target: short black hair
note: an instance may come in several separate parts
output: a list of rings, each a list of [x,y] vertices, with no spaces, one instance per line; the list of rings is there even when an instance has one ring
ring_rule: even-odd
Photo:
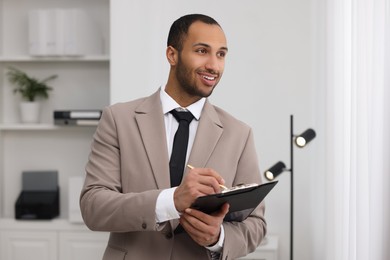
[[[181,51],[182,49],[185,36],[187,36],[189,27],[195,22],[199,21],[208,24],[213,25],[217,25],[221,27],[216,20],[206,15],[200,14],[190,14],[181,17],[174,22],[171,27],[168,35],[167,46],[171,46],[175,48],[176,50]]]

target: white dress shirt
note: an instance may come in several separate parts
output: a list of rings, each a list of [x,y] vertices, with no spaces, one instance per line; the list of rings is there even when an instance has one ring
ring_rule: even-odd
[[[170,112],[172,109],[180,108],[179,104],[165,92],[165,90],[160,89],[160,96],[164,118],[169,157],[171,155],[174,137],[179,124]],[[161,223],[172,219],[176,219],[180,218],[180,214],[175,208],[173,196],[176,187],[163,190],[158,196],[156,204],[156,222]],[[189,126],[189,138],[185,165],[187,165],[188,158],[193,145],[201,114],[201,113],[206,100],[207,99],[203,98],[198,101],[185,108],[183,108],[191,112],[194,117]],[[219,240],[213,247],[205,247],[209,250],[215,252],[219,252],[222,250],[224,238],[224,230],[221,224],[221,231]]]

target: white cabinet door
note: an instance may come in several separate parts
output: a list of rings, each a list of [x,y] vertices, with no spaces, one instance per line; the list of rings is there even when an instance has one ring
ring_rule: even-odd
[[[97,232],[60,232],[59,237],[59,245],[60,249],[59,254],[60,257],[59,260],[77,260],[81,259],[86,260],[91,260],[102,259],[103,254],[108,240],[109,233]]]
[[[1,246],[0,257],[1,260],[56,260],[57,258],[57,233],[48,231],[46,232],[39,232],[17,231],[1,231],[0,236],[0,242]]]

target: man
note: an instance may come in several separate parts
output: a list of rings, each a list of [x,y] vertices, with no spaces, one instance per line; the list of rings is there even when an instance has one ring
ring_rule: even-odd
[[[86,168],[86,178],[80,201],[83,218],[87,226],[93,230],[112,232],[103,259],[135,259],[139,260],[176,259],[234,259],[254,251],[266,233],[266,224],[263,217],[264,205],[260,204],[247,219],[241,222],[225,222],[224,218],[230,205],[224,204],[219,211],[209,215],[190,208],[195,199],[200,196],[220,192],[219,185],[232,186],[242,183],[261,183],[260,175],[252,132],[250,128],[221,109],[210,104],[207,100],[220,80],[224,70],[225,57],[228,51],[225,35],[219,24],[211,17],[196,14],[183,16],[173,23],[169,33],[166,54],[170,67],[170,71],[167,84],[151,96],[126,103],[115,104],[105,109],[95,134],[89,159]],[[175,153],[176,140],[175,133],[182,125],[176,119],[175,113],[184,113],[194,119],[186,123],[189,131],[184,152]],[[184,155],[181,168],[174,163],[175,157]],[[173,179],[177,178],[175,167],[179,169],[179,181],[175,184]],[[188,164],[193,166],[183,167]]]

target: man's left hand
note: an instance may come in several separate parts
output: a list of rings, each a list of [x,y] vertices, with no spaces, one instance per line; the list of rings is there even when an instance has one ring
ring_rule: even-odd
[[[184,211],[180,218],[180,223],[192,239],[197,243],[202,246],[211,246],[218,242],[220,233],[220,230],[223,220],[229,209],[229,205],[227,203],[222,206],[220,210],[210,215],[194,209],[188,208]]]

